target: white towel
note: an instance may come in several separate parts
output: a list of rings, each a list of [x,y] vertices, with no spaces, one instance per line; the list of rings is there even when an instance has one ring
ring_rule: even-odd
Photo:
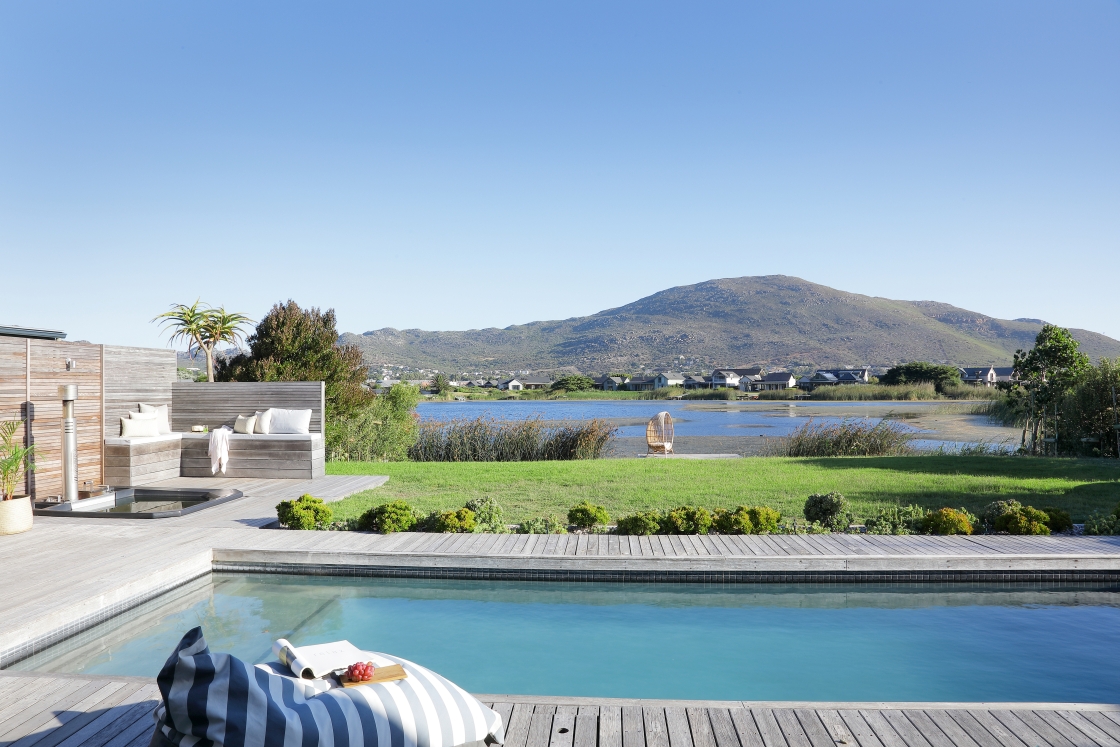
[[[227,426],[223,426],[210,432],[208,452],[211,462],[212,473],[216,473],[220,467],[222,473],[224,474],[229,460],[229,436],[233,431]]]

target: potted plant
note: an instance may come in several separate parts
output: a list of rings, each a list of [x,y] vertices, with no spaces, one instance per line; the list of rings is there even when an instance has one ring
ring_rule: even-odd
[[[16,490],[28,472],[34,470],[33,458],[34,446],[23,446],[15,440],[15,435],[23,421],[5,421],[0,426],[0,535],[20,533],[32,529],[33,513],[31,500],[29,495],[16,495]]]

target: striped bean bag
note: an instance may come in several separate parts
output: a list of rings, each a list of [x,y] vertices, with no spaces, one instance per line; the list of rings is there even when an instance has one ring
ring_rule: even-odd
[[[298,679],[279,663],[253,666],[227,654],[210,653],[200,626],[185,635],[156,678],[163,700],[155,711],[156,725],[152,746],[207,747],[454,747],[465,745],[480,747],[505,741],[501,717],[465,691],[435,673],[406,660],[372,652],[368,657],[377,666],[400,663],[409,675],[405,680],[353,688],[330,687],[326,681]]]

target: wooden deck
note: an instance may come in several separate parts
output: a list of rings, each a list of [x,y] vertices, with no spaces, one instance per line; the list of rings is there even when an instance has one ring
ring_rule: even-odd
[[[480,695],[481,700],[501,714],[506,726],[506,747],[837,747],[1038,747],[1120,747],[1120,706],[1064,704],[980,704],[766,703],[687,701],[652,701],[524,696]],[[160,697],[154,681],[147,678],[70,676],[0,673],[0,747],[145,747],[154,729],[152,713]]]

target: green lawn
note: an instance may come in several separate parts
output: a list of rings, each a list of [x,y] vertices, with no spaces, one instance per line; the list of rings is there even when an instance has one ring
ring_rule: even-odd
[[[974,512],[993,500],[1013,498],[1039,507],[1055,506],[1067,509],[1078,522],[1094,509],[1112,509],[1120,500],[1120,462],[1100,460],[1039,459],[994,457],[909,456],[903,457],[809,458],[749,458],[730,460],[677,460],[609,459],[586,461],[501,463],[328,463],[328,474],[388,474],[390,482],[332,505],[337,519],[355,517],[369,507],[401,497],[421,510],[456,508],[475,496],[493,496],[504,508],[510,522],[550,514],[565,516],[568,508],[583,498],[605,505],[613,518],[640,510],[696,503],[711,508],[741,505],[765,505],[779,509],[786,516],[799,516],[806,496],[838,490],[850,499],[856,516],[863,519],[882,504],[915,503],[930,508],[965,506]]]

